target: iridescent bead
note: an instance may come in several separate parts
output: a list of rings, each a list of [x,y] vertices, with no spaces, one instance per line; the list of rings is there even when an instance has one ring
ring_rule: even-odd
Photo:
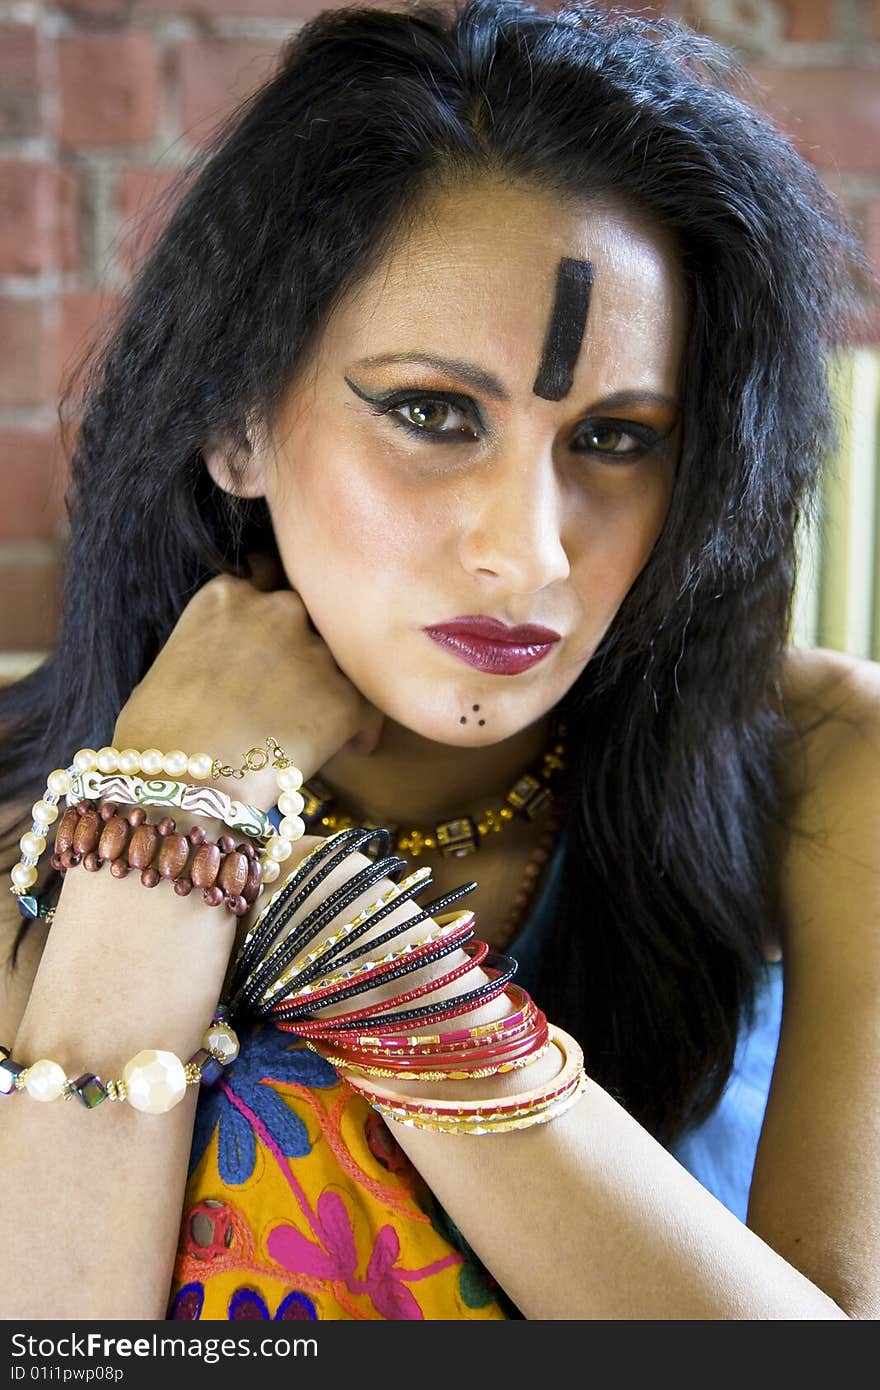
[[[73,1083],[72,1091],[87,1108],[94,1108],[107,1098],[107,1089],[96,1074],[86,1073],[77,1078]]]
[[[72,782],[71,774],[64,769],[57,769],[52,771],[47,779],[47,790],[56,796],[66,795],[70,789]]]
[[[42,799],[40,799],[33,804],[31,811],[31,819],[39,825],[48,825],[52,823],[57,819],[59,812],[57,805]]]
[[[75,770],[80,773],[89,772],[96,770],[97,764],[97,754],[96,750],[89,748],[84,748],[77,751],[72,761],[72,764]]]
[[[205,1048],[201,1048],[188,1060],[199,1067],[201,1075],[201,1085],[212,1085],[222,1074],[224,1069],[223,1064],[219,1061]]]
[[[143,1112],[156,1114],[168,1111],[182,1099],[186,1090],[186,1078],[183,1064],[175,1054],[165,1051],[146,1049],[137,1054],[123,1067],[123,1077],[126,1087],[128,1101],[133,1107]]]
[[[139,750],[128,748],[120,751],[119,758],[119,772],[125,775],[136,775],[141,769],[141,754]]]
[[[279,770],[276,775],[278,787],[285,791],[296,791],[303,785],[303,779],[301,771],[297,768],[291,767],[291,768]]]
[[[46,838],[34,831],[29,831],[21,836],[19,843],[20,848],[23,854],[34,857],[38,857],[45,851],[46,845]]]
[[[5,1049],[6,1054],[0,1061],[0,1094],[10,1094],[14,1092],[16,1079],[24,1069],[22,1065],[14,1061]]]
[[[49,1059],[40,1059],[28,1068],[24,1083],[24,1088],[32,1098],[41,1101],[50,1101],[58,1098],[62,1093],[66,1079],[65,1072],[58,1063]]]
[[[260,862],[263,882],[267,884],[275,881],[280,875],[281,870],[279,863],[271,859],[261,857]]]

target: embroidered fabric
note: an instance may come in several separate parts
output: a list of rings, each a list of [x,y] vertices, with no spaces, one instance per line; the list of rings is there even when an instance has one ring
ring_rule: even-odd
[[[331,1064],[267,1023],[240,1033],[241,1054],[216,1087],[203,1090],[199,1098],[179,1242],[167,1317],[171,1319],[253,1320],[502,1319],[520,1316],[427,1187],[378,1115],[340,1080]],[[752,1027],[741,1030],[733,1072],[716,1110],[670,1150],[676,1158],[743,1221],[776,1050],[782,1001],[782,967],[767,966]],[[567,830],[559,838],[528,917],[509,949],[521,964],[517,978],[528,988],[533,962],[561,888]]]

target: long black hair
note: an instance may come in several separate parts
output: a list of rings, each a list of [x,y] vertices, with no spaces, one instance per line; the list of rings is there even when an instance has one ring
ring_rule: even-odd
[[[216,572],[247,573],[246,553],[276,548],[265,501],[234,499],[211,482],[199,449],[220,433],[244,443],[247,420],[269,421],[319,338],[330,309],[387,255],[427,194],[442,186],[471,188],[486,174],[589,203],[606,193],[674,232],[681,250],[690,310],[683,371],[683,442],[671,505],[661,536],[588,666],[563,701],[574,775],[564,897],[535,992],[544,1010],[583,1041],[589,1072],[664,1141],[709,1111],[730,1073],[739,1019],[752,1008],[763,926],[773,911],[767,836],[781,810],[777,764],[791,728],[776,699],[791,610],[797,518],[814,504],[816,476],[837,435],[825,373],[828,350],[844,343],[868,267],[842,209],[790,143],[740,95],[749,80],[733,53],[673,20],[636,18],[575,2],[551,12],[516,0],[469,0],[450,6],[413,1],[398,9],[346,7],[310,18],[283,48],[277,73],[234,113],[191,176],[172,218],[135,278],[108,343],[89,365],[72,459],[63,611],[56,651],[31,675],[0,692],[0,803],[32,798],[77,747],[108,744],[119,711],[154,659],[194,591]],[[6,828],[11,848],[30,818]]]

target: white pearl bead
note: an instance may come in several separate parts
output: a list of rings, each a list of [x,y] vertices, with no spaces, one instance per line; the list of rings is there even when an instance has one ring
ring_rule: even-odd
[[[58,1098],[61,1094],[66,1078],[65,1072],[58,1063],[48,1059],[41,1059],[28,1068],[24,1084],[24,1088],[32,1098],[41,1101],[50,1101]]]
[[[97,755],[96,750],[88,748],[78,750],[73,759],[73,766],[79,772],[86,772],[95,770],[97,765],[96,762]]]
[[[38,879],[38,871],[36,867],[22,864],[15,864],[11,871],[11,878],[15,887],[22,889],[27,889]]]
[[[42,825],[48,825],[55,821],[59,815],[58,806],[44,800],[40,799],[32,807],[32,820]]]
[[[192,755],[188,760],[188,772],[191,777],[196,780],[206,780],[210,775],[214,760],[210,755],[203,753]]]
[[[226,1066],[230,1063],[239,1055],[239,1041],[233,1029],[227,1025],[218,1023],[210,1026],[203,1035],[201,1046],[209,1051]]]
[[[284,791],[278,798],[277,806],[283,815],[296,816],[304,809],[305,802],[303,797],[297,792]]]
[[[277,772],[277,784],[282,790],[291,791],[296,791],[302,786],[303,782],[302,772],[297,768],[293,767],[286,769],[282,769]]]
[[[102,773],[107,775],[112,774],[118,771],[119,757],[119,750],[111,746],[104,746],[96,753],[96,765],[98,770]]]
[[[305,822],[298,816],[286,816],[280,821],[278,829],[280,835],[292,841],[301,838],[305,832]]]
[[[292,852],[293,847],[291,841],[285,838],[278,836],[271,836],[265,844],[265,854],[275,862],[282,862],[288,858]]]
[[[39,857],[44,851],[46,847],[46,838],[32,830],[22,835],[19,844],[22,853],[28,856],[35,857]]]
[[[156,1114],[168,1111],[183,1098],[186,1090],[186,1077],[183,1064],[175,1054],[165,1051],[148,1049],[140,1052],[123,1067],[123,1078],[126,1084],[128,1101],[135,1108],[144,1112]]]
[[[172,750],[165,755],[163,762],[163,769],[169,777],[177,778],[187,773],[188,763],[188,755],[184,752],[180,750]]]
[[[141,769],[141,754],[139,750],[130,748],[122,750],[119,754],[119,772],[128,775],[136,775]]]
[[[260,861],[262,872],[262,879],[264,883],[270,883],[275,881],[280,875],[280,864],[274,860],[269,858],[261,858]]]
[[[47,791],[58,796],[64,795],[70,790],[72,783],[71,775],[64,769],[57,769],[52,771],[47,779]]]
[[[163,772],[164,754],[160,749],[150,748],[141,753],[140,765],[142,773],[149,778],[157,777]]]

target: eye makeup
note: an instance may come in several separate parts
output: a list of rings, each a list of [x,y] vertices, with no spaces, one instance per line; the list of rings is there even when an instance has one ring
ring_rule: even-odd
[[[589,261],[564,257],[558,264],[554,302],[544,344],[540,366],[533,387],[533,393],[551,400],[561,400],[572,388],[574,371],[584,335],[593,280],[593,264]]]

